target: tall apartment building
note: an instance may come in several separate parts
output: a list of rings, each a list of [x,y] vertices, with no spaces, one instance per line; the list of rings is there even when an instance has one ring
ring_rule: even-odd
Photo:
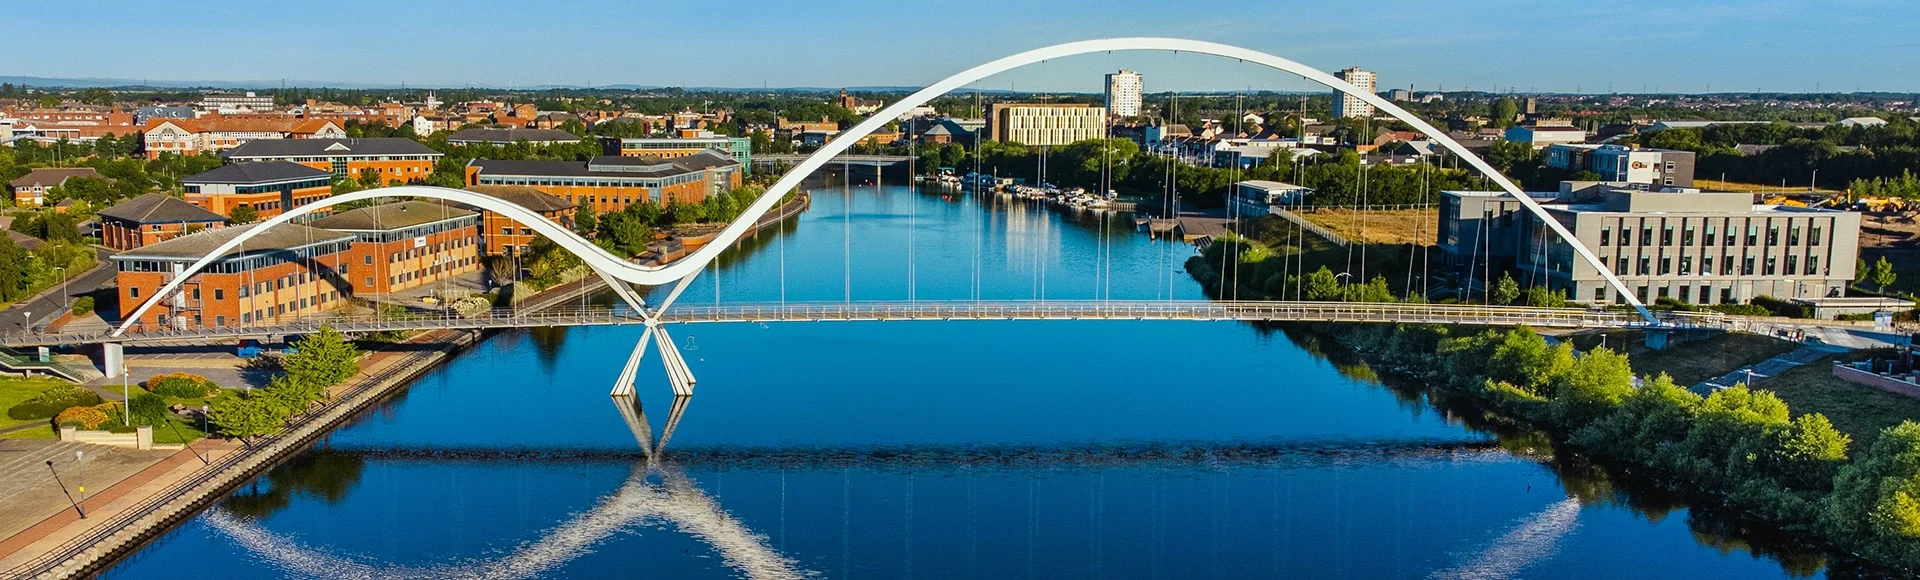
[[[1144,86],[1142,75],[1126,69],[1122,69],[1117,72],[1105,75],[1105,101],[1109,114],[1119,117],[1136,117],[1141,114]]]
[[[1336,90],[1333,95],[1333,116],[1339,118],[1353,118],[1372,117],[1375,113],[1374,106],[1355,96]],[[1375,73],[1355,67],[1337,71],[1333,76],[1356,87],[1362,92],[1371,94],[1376,91],[1377,78]]]
[[[245,112],[259,112],[275,110],[274,96],[270,95],[258,95],[254,92],[249,91],[242,93],[208,93],[203,95],[199,105],[202,110],[225,114]]]
[[[988,131],[994,140],[1019,143],[1031,146],[1058,146],[1084,140],[1102,138],[1106,135],[1107,108],[1082,104],[1039,104],[995,103],[989,108]]]
[[[1666,297],[1698,304],[1742,303],[1762,295],[1785,299],[1841,296],[1855,274],[1861,214],[1832,210],[1753,204],[1750,193],[1653,192],[1627,189],[1612,189],[1575,199],[1557,194],[1528,194],[1544,204],[1549,214],[1599,257],[1646,304]],[[1624,302],[1593,267],[1506,192],[1449,192],[1442,193],[1438,241],[1461,279],[1497,278],[1508,267],[1523,281],[1531,279],[1556,290],[1565,289],[1572,300],[1599,303]]]

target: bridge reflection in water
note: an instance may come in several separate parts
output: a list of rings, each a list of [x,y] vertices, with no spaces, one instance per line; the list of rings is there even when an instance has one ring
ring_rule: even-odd
[[[876,449],[771,448],[765,449],[695,449],[670,456],[664,451],[690,405],[692,396],[674,396],[658,434],[639,400],[630,394],[609,397],[634,437],[639,454],[617,451],[558,452],[533,450],[385,449],[334,449],[322,452],[396,461],[542,461],[635,459],[626,481],[587,510],[569,518],[500,557],[482,561],[406,566],[369,562],[302,544],[298,539],[269,530],[243,508],[223,506],[202,519],[212,529],[259,558],[293,575],[340,578],[529,578],[550,574],[624,531],[641,525],[676,530],[711,548],[728,569],[744,578],[781,580],[824,576],[770,545],[768,535],[751,530],[687,475],[688,468],[769,468],[812,470],[878,469],[968,469],[976,467],[1057,468],[1173,467],[1374,463],[1382,459],[1443,460],[1450,463],[1511,461],[1511,456],[1492,440],[1389,441],[1372,444],[1333,442],[1323,445],[1295,443],[1057,445],[1022,447],[943,446]],[[1481,544],[1481,551],[1461,554],[1448,573],[1463,577],[1508,574],[1553,555],[1561,538],[1575,528],[1580,505],[1570,498],[1513,523],[1513,528]]]

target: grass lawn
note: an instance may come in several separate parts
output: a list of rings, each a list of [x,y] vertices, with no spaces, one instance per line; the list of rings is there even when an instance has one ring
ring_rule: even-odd
[[[69,384],[63,380],[42,377],[29,379],[10,377],[0,379],[0,410],[10,408],[52,387]],[[34,422],[45,422],[45,420],[15,420],[0,412],[0,429]]]
[[[1429,244],[1434,240],[1437,218],[1434,210],[1375,210],[1363,211],[1347,209],[1328,209],[1324,210],[1310,210],[1301,214],[1305,219],[1330,230],[1352,241],[1386,245],[1409,244]]]
[[[1827,416],[1837,429],[1851,436],[1854,440],[1849,449],[1851,454],[1858,455],[1870,445],[1881,430],[1907,420],[1920,421],[1920,400],[1841,380],[1832,375],[1830,357],[1793,369],[1760,383],[1761,388],[1774,391],[1787,402],[1795,415],[1817,412]],[[1842,355],[1850,360],[1866,355],[1858,353]]]
[[[1688,386],[1796,349],[1795,343],[1764,336],[1740,333],[1720,333],[1700,340],[1671,344],[1663,350],[1644,350],[1644,342],[1637,337],[1633,338],[1630,361],[1635,373],[1641,375],[1656,375],[1662,372],[1669,374],[1677,385]],[[1618,345],[1614,338],[1610,337],[1609,342]]]

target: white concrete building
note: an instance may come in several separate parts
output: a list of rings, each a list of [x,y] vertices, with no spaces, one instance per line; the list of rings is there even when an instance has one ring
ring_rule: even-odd
[[[1105,75],[1106,93],[1106,103],[1110,114],[1120,117],[1136,117],[1141,114],[1144,87],[1142,75],[1126,69],[1122,69],[1118,72]]]
[[[1333,116],[1339,118],[1355,118],[1372,117],[1375,113],[1375,108],[1358,97],[1334,90],[1333,99]],[[1335,77],[1350,84],[1367,93],[1375,92],[1377,81],[1375,73],[1354,67],[1335,72]]]

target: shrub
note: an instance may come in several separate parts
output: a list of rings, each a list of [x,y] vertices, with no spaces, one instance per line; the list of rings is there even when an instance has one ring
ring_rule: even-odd
[[[191,399],[207,397],[214,392],[218,386],[202,375],[180,372],[153,376],[149,378],[144,386],[151,392],[166,397]]]
[[[134,396],[128,406],[135,424],[157,425],[165,421],[168,410],[168,404],[163,396],[153,393],[145,393]]]
[[[95,301],[93,297],[89,296],[83,296],[73,301],[70,310],[71,314],[76,317],[85,316],[92,313],[95,309]]]
[[[1752,304],[1718,304],[1702,306],[1706,309],[1715,312],[1733,315],[1754,316],[1768,316],[1773,314],[1767,308]]]
[[[45,419],[50,418],[71,407],[96,405],[101,403],[102,399],[91,391],[79,386],[58,386],[43,392],[16,405],[8,410],[9,419],[22,420]]]
[[[1784,300],[1765,295],[1757,296],[1751,300],[1751,304],[1764,308],[1775,316],[1794,318],[1809,318],[1808,314],[1803,306]]]
[[[54,417],[55,424],[62,427],[72,426],[90,430],[98,427],[109,420],[108,414],[96,408],[89,406],[75,406],[64,410]]]

